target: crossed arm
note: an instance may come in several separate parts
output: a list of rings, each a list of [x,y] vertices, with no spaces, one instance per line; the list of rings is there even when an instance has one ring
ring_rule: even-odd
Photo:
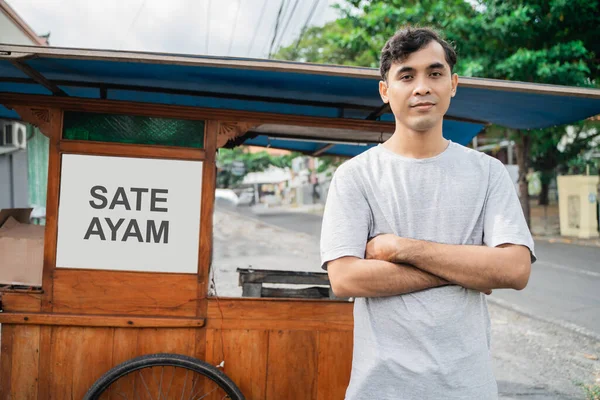
[[[466,245],[449,245],[404,238],[389,234],[377,236],[367,244],[366,259],[361,259],[354,257],[343,257],[328,263],[328,270],[333,291],[338,297],[378,297],[404,294],[439,286],[454,284],[487,293],[496,288],[509,288],[520,290],[526,287],[530,275],[531,261],[529,249],[525,246],[506,244],[492,248],[484,246]]]

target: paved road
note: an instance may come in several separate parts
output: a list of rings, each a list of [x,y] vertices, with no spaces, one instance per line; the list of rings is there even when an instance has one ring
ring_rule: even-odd
[[[532,266],[532,273],[527,288],[520,292],[509,290],[503,290],[495,291],[491,298],[514,305],[519,309],[529,314],[574,327],[581,327],[583,333],[590,332],[600,337],[600,248],[536,241],[536,253],[539,260]]]
[[[541,318],[600,338],[600,248],[536,241],[537,262],[532,266],[532,273],[528,287],[524,291],[504,290],[496,290],[490,298],[490,302],[495,302],[535,317]],[[240,208],[241,212],[265,222],[284,228],[309,234],[316,237],[320,237],[321,217],[315,214],[288,212],[272,212],[265,214],[255,214],[248,208]]]

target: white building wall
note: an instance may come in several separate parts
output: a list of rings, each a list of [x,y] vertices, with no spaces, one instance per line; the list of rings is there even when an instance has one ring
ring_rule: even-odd
[[[18,27],[14,23],[6,14],[0,10],[0,43],[5,44],[28,45],[38,45],[30,38]]]

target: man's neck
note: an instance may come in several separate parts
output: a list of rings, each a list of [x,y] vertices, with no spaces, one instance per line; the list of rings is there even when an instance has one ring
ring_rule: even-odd
[[[448,140],[443,138],[441,126],[425,132],[420,132],[397,126],[393,135],[382,145],[395,153],[405,157],[419,159],[435,157],[444,151],[448,145]]]

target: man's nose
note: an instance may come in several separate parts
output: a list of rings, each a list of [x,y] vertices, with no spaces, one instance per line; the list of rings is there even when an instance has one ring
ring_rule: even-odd
[[[428,84],[427,80],[420,78],[415,81],[415,86],[413,90],[413,95],[417,95],[422,96],[430,94],[431,89],[429,85]]]

